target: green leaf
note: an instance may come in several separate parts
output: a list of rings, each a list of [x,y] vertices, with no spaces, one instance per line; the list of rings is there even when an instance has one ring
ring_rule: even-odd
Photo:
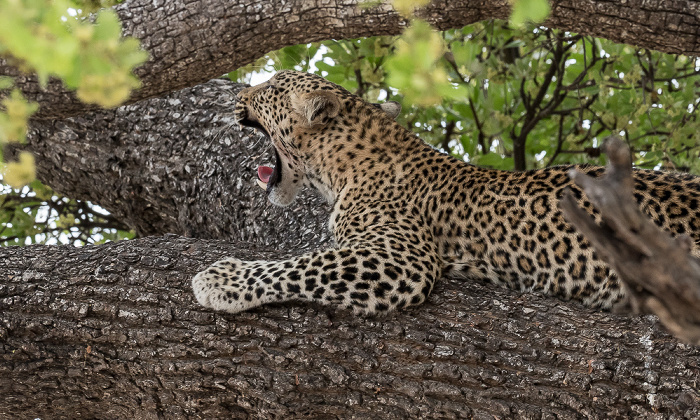
[[[28,152],[21,152],[17,162],[10,162],[6,164],[2,175],[5,182],[14,188],[21,188],[36,178],[36,172],[34,156]]]
[[[490,167],[497,169],[509,169],[513,167],[513,158],[505,158],[500,155],[496,153],[488,153],[480,156],[475,161],[480,165]]]
[[[541,23],[546,19],[550,12],[550,7],[547,0],[514,0],[510,21],[515,26],[523,26],[526,22]]]
[[[19,89],[13,89],[11,93],[0,102],[0,106],[3,110],[0,114],[0,145],[7,142],[23,142],[25,139],[28,121],[31,116],[38,108],[38,104],[26,100]]]

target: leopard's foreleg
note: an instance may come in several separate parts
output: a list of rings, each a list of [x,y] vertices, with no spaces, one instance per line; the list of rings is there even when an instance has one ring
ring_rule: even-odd
[[[437,260],[434,256],[411,252],[397,253],[382,247],[357,247],[325,250],[282,261],[244,261],[233,258],[221,260],[196,275],[192,282],[196,300],[205,307],[235,313],[269,303],[297,300],[309,301],[349,308],[360,313],[379,313],[422,303],[428,296],[439,273]]]

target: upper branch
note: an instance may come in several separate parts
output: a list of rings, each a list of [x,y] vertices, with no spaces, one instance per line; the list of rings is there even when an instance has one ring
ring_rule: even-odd
[[[103,110],[57,121],[35,120],[29,130],[27,144],[20,146],[37,156],[37,177],[63,195],[97,203],[140,236],[171,233],[197,237],[252,241],[287,249],[316,248],[329,242],[330,234],[327,228],[328,206],[319,196],[305,190],[291,206],[282,208],[269,205],[266,194],[254,183],[257,165],[268,163],[273,156],[266,141],[235,124],[231,114],[240,85],[221,79],[216,79],[172,94],[109,110]]]
[[[129,101],[133,102],[197,84],[247,64],[266,53],[284,46],[330,39],[344,39],[366,36],[399,34],[407,23],[387,3],[371,8],[357,7],[361,0],[332,0],[312,3],[307,0],[291,0],[281,7],[274,2],[253,3],[243,0],[224,2],[216,0],[184,1],[128,0],[114,7],[124,26],[124,34],[138,37],[151,59],[136,71],[142,82],[142,87],[133,93]],[[631,0],[623,4],[616,2],[564,0],[554,2],[551,15],[545,25],[668,52],[700,55],[700,3],[669,0]],[[510,11],[509,0],[478,2],[467,0],[436,0],[418,14],[440,29],[456,28],[484,19],[508,17]],[[70,116],[85,112],[90,106],[81,103],[56,80],[41,90],[35,77],[23,74],[0,58],[0,75],[12,76],[27,97],[42,104],[36,118],[52,118]]]

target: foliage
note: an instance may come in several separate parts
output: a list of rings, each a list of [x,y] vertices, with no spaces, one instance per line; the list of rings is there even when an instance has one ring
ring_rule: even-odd
[[[33,181],[30,185],[19,190],[6,187],[0,191],[0,245],[63,244],[82,245],[122,239],[132,238],[133,234],[125,226],[103,210],[84,201],[70,199],[56,195],[52,190],[37,181]]]
[[[27,102],[20,91],[15,89],[8,95],[0,101],[0,105],[4,111],[0,113],[0,146],[10,142],[24,142],[26,135],[28,118],[38,109],[38,104]],[[5,77],[5,87],[11,87],[11,82]]]
[[[70,88],[76,89],[77,96],[84,102],[97,104],[104,107],[114,107],[126,100],[131,90],[139,86],[138,79],[131,73],[133,68],[147,60],[147,52],[140,50],[138,39],[121,37],[121,25],[115,12],[109,9],[98,10],[93,20],[76,4],[67,0],[0,0],[0,53],[24,71],[35,73],[42,84],[46,84],[50,75],[59,78]]]
[[[34,156],[28,152],[20,152],[18,161],[14,162],[9,162],[6,166],[6,172],[3,180],[10,186],[17,188],[20,188],[35,179],[36,175],[35,168],[35,163]]]
[[[392,4],[395,10],[405,17],[411,17],[415,10],[426,5],[430,3],[430,0],[392,0]]]
[[[700,60],[686,56],[665,54],[562,31],[532,25],[514,28],[502,21],[489,21],[439,33],[444,46],[434,49],[445,53],[436,58],[427,46],[436,43],[433,35],[414,40],[408,31],[408,41],[390,37],[378,37],[294,46],[265,56],[252,66],[230,75],[243,81],[251,70],[272,72],[284,68],[295,68],[316,73],[371,101],[397,99],[403,106],[401,121],[428,142],[470,162],[503,169],[527,169],[566,163],[604,163],[598,148],[604,138],[612,134],[619,134],[635,151],[635,165],[645,168],[661,168],[700,173],[700,123],[697,116],[700,103]],[[450,86],[437,105],[428,106],[421,100],[435,100],[419,88],[413,76],[427,75],[432,71],[444,72]],[[411,64],[404,56],[403,46],[407,42],[417,46],[412,53],[418,63]],[[283,58],[291,52],[294,60]]]
[[[0,55],[24,72],[36,74],[41,85],[46,85],[50,76],[58,78],[68,87],[74,89],[80,100],[106,107],[114,107],[126,100],[131,90],[139,86],[139,81],[132,73],[133,69],[147,59],[147,53],[141,50],[137,39],[121,37],[121,26],[115,11],[102,8],[93,15],[88,14],[107,2],[91,0],[76,3],[68,0],[0,0]],[[28,120],[38,107],[33,103],[28,103],[17,89],[13,89],[3,100],[0,115],[0,148],[9,141],[24,141]],[[29,182],[34,169],[29,167],[30,159],[25,156],[22,162],[7,164],[3,171],[6,180]],[[0,80],[0,89],[5,90],[12,88],[12,79],[5,77]],[[11,174],[12,169],[22,170],[22,174]]]
[[[529,22],[536,23],[541,23],[549,15],[550,9],[549,2],[546,0],[513,0],[513,5],[510,18],[510,23],[516,27],[520,27]]]
[[[0,0],[0,55],[24,72],[36,74],[41,84],[45,85],[50,77],[61,79],[66,86],[75,90],[80,100],[106,107],[114,107],[126,100],[131,90],[139,86],[139,82],[131,71],[147,59],[147,53],[141,50],[136,38],[121,38],[121,25],[114,11],[104,9],[118,1],[90,0],[75,1],[63,0]],[[0,88],[5,94],[0,104],[0,164],[3,181],[8,184],[0,193],[0,222],[0,244],[47,243],[86,243],[132,236],[127,227],[88,203],[47,194],[48,188],[35,181],[31,183],[30,188],[22,187],[35,179],[34,157],[26,152],[19,153],[17,161],[3,164],[2,149],[10,142],[21,142],[25,140],[28,120],[38,108],[37,104],[26,101],[18,89],[13,89],[13,80],[4,76],[0,81]]]
[[[387,74],[386,82],[390,86],[402,86],[404,94],[404,100],[409,103],[424,107],[437,105],[446,100],[454,100],[467,95],[467,89],[463,86],[450,83],[444,67],[437,65],[438,60],[445,54],[445,45],[438,33],[432,30],[428,24],[421,20],[414,20],[411,25],[395,43],[394,51],[387,60],[385,66]]]

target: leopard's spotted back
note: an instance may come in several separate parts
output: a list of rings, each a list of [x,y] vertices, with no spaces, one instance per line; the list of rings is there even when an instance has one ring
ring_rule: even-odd
[[[281,72],[269,82],[240,92],[237,112],[243,124],[260,128],[270,136],[278,157],[272,181],[263,183],[272,202],[283,205],[292,201],[302,184],[317,189],[334,205],[330,223],[339,247],[280,262],[223,260],[197,275],[192,282],[198,299],[203,305],[234,312],[265,303],[296,299],[317,301],[352,308],[361,312],[380,312],[424,302],[439,276],[450,275],[484,279],[522,291],[537,291],[567,299],[576,299],[589,306],[608,308],[625,297],[616,275],[596,255],[590,245],[562,217],[557,205],[564,189],[569,186],[586,210],[595,214],[594,209],[566,174],[571,167],[557,167],[525,172],[512,172],[477,168],[432,149],[379,109],[320,77],[297,72]],[[635,194],[643,209],[658,225],[675,234],[686,233],[700,246],[700,180],[695,176],[635,170]],[[583,172],[600,176],[602,167],[584,167]]]

